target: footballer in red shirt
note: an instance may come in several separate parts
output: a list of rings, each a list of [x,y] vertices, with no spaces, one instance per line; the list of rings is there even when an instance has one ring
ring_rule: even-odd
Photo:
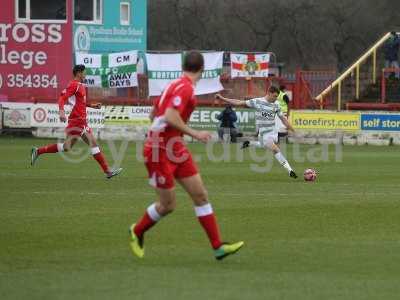
[[[219,260],[238,251],[245,244],[241,242],[230,244],[221,242],[219,230],[216,218],[211,205],[208,201],[208,195],[197,167],[183,139],[184,134],[188,135],[199,141],[206,143],[210,138],[210,134],[205,131],[198,131],[191,128],[186,125],[196,105],[196,99],[194,95],[194,86],[200,80],[204,67],[204,59],[201,53],[192,50],[185,55],[183,66],[183,76],[169,84],[160,97],[155,103],[151,114],[152,124],[146,140],[143,153],[148,174],[150,185],[155,189],[157,196],[157,201],[148,207],[145,213],[138,223],[134,224],[130,227],[131,243],[132,252],[141,259],[144,255],[144,234],[162,218],[173,211],[176,205],[175,180],[179,183],[190,196],[194,204],[195,213],[206,233],[214,250],[215,258]]]
[[[111,170],[108,165],[105,158],[98,145],[90,127],[88,126],[86,118],[86,107],[100,109],[102,104],[90,104],[86,102],[86,89],[83,83],[85,76],[85,65],[76,65],[73,69],[73,79],[68,85],[59,98],[59,113],[61,122],[66,122],[67,118],[65,114],[64,107],[66,103],[72,105],[72,110],[68,118],[68,124],[65,131],[66,133],[66,139],[64,143],[52,144],[39,148],[33,147],[31,153],[31,165],[34,165],[39,156],[46,153],[68,152],[80,137],[83,141],[91,147],[91,152],[94,158],[100,165],[107,178],[110,178],[119,174],[122,170],[122,168]]]

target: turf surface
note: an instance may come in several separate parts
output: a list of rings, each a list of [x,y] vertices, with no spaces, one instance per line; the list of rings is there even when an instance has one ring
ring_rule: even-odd
[[[272,171],[266,174],[256,173],[250,169],[249,152],[244,155],[244,162],[210,162],[204,159],[205,147],[201,145],[190,145],[193,152],[203,156],[203,161],[199,164],[225,239],[229,241],[244,240],[247,245],[237,254],[219,263],[214,259],[206,238],[196,219],[188,197],[178,188],[178,206],[176,212],[163,220],[146,237],[146,257],[141,261],[132,256],[128,244],[128,226],[142,215],[145,209],[154,199],[153,191],[148,187],[143,164],[135,159],[135,144],[130,144],[122,163],[124,170],[120,177],[108,181],[104,179],[97,164],[90,157],[79,164],[66,162],[57,155],[42,156],[34,168],[29,167],[29,151],[32,144],[47,144],[49,140],[2,137],[0,141],[0,299],[267,299],[398,299],[400,292],[400,234],[399,147],[343,147],[343,162],[334,162],[333,148],[327,162],[293,162],[293,166],[300,171],[312,166],[320,172],[316,183],[308,184],[301,180],[294,181],[275,163]],[[299,153],[303,156],[313,150],[308,146],[302,146]],[[111,157],[110,148],[103,144],[106,156]],[[293,147],[288,147],[289,158],[293,160]],[[233,145],[230,152],[237,153]],[[222,151],[219,145],[215,152]]]

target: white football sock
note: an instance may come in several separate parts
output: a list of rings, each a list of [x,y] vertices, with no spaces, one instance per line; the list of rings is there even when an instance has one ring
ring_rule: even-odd
[[[208,203],[202,206],[196,206],[194,207],[196,216],[198,217],[202,217],[213,214],[213,210],[211,205],[212,204]]]
[[[100,148],[97,146],[96,147],[92,147],[91,150],[91,154],[94,155],[95,155],[101,152]]]
[[[290,165],[286,159],[281,152],[279,152],[275,154],[275,157],[278,162],[289,172],[293,170],[292,169]]]
[[[156,208],[156,204],[155,203],[151,205],[147,208],[147,212],[150,217],[154,222],[158,222],[162,217],[157,211]]]
[[[58,152],[63,152],[64,150],[64,144],[62,143],[57,143],[57,148]]]

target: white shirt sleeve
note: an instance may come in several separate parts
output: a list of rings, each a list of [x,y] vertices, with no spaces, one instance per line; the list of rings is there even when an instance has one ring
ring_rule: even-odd
[[[245,102],[247,107],[252,108],[256,108],[256,99],[251,99],[249,100],[248,100]]]
[[[277,109],[276,112],[279,117],[283,117],[284,115],[279,105],[277,105]]]

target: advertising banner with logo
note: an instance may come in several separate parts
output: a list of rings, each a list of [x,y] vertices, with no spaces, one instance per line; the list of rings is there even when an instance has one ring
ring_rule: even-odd
[[[133,87],[138,85],[137,74],[137,67],[138,51],[129,51],[127,52],[123,52],[108,54],[92,54],[76,53],[75,60],[77,64],[82,64],[86,66],[86,75],[85,84],[92,87],[115,88]]]
[[[104,125],[135,126],[150,126],[151,124],[149,117],[152,107],[148,106],[141,107],[127,106],[109,106],[100,110],[88,109],[88,123],[91,128],[100,128]],[[49,104],[37,104],[31,106],[31,127],[65,127],[65,123],[60,122],[59,118],[57,105]],[[195,129],[214,131],[218,129],[220,122],[217,117],[221,112],[222,108],[214,108],[198,107],[193,113],[188,124]],[[244,132],[256,132],[255,121],[255,115],[254,111],[247,109],[237,109],[236,112],[238,118],[237,127]],[[66,107],[66,113],[70,114],[70,108]]]
[[[15,1],[2,1],[0,12],[0,94],[5,95],[9,101],[25,99],[34,100],[56,100],[62,89],[64,88],[71,76],[72,62],[71,51],[72,45],[72,41],[71,37],[72,33],[72,0],[67,0],[67,16],[65,22],[52,21],[40,22],[15,22]]]
[[[149,86],[149,96],[159,96],[166,87],[168,83],[178,78],[182,75],[182,61],[183,53],[167,54],[154,54],[146,53],[146,59],[148,72]],[[203,54],[205,61],[205,66],[202,78],[197,84],[195,90],[195,95],[200,95],[218,92],[224,89],[220,81],[220,76],[222,72],[223,52],[208,52]]]
[[[93,128],[101,128],[105,125],[138,126],[149,126],[151,123],[149,117],[152,107],[146,106],[142,107],[128,106],[107,106],[99,110],[97,109],[87,109],[88,125]],[[31,127],[65,127],[66,123],[59,122],[58,106],[54,104],[32,104],[30,109],[31,113],[30,120],[31,118]],[[68,116],[72,108],[69,106],[65,106],[65,111]]]
[[[141,107],[123,106],[113,106],[111,107],[107,107],[105,114],[105,125],[127,125],[146,126],[150,126],[151,122],[149,117],[152,107],[148,106]],[[189,123],[190,126],[196,129],[214,131],[218,129],[220,122],[217,117],[223,109],[221,108],[214,108],[198,107],[192,114]],[[247,109],[235,109],[239,121],[236,124],[238,128],[245,132],[256,132],[255,123],[255,116],[254,111]]]
[[[353,131],[357,131],[361,129],[360,120],[360,113],[349,113],[327,112],[316,112],[298,111],[292,110],[290,114],[290,118],[291,122],[295,129],[316,130],[336,130]]]
[[[65,127],[66,123],[61,122],[59,118],[59,110],[58,105],[54,104],[33,104],[31,107],[31,127]],[[100,109],[95,109],[87,108],[87,117],[88,125],[93,128],[101,128],[104,124],[105,108]],[[68,116],[70,114],[72,107],[66,104],[65,108],[65,112]]]
[[[138,107],[132,106],[110,106],[106,108],[105,115],[105,125],[125,125],[146,126],[150,126],[151,122],[149,118],[152,107],[150,106],[136,106]]]
[[[332,130],[355,131],[400,132],[400,113],[389,113],[371,112],[365,113],[361,112],[305,111],[291,110],[290,119],[295,129],[300,130],[323,130],[327,131]],[[6,127],[17,128],[42,127],[65,127],[65,123],[60,122],[58,112],[58,104],[43,104],[0,102],[0,107],[3,113],[0,113],[0,119],[3,115],[3,122]],[[149,117],[152,107],[148,106],[107,106],[100,110],[92,109],[88,109],[88,123],[93,128],[101,128],[105,125],[126,126],[149,126],[151,123]],[[190,126],[196,129],[214,131],[218,129],[220,122],[217,117],[222,112],[223,108],[199,107],[192,113],[189,123]],[[237,127],[244,132],[256,132],[254,111],[250,109],[235,109],[238,118]],[[70,113],[71,107],[66,105],[66,111],[67,115]]]
[[[400,114],[391,114],[365,113],[361,113],[361,129],[367,131],[400,131]]]
[[[231,61],[231,78],[240,77],[268,77],[269,66],[270,58],[270,53],[258,54],[251,54],[231,53],[230,57]]]
[[[31,127],[30,116],[30,110],[28,109],[4,109],[3,112],[3,123],[4,127],[17,128],[29,128]]]
[[[198,107],[192,114],[189,123],[190,126],[196,129],[203,130],[211,131],[215,131],[220,127],[220,122],[216,117],[222,112],[223,108],[214,108]],[[236,124],[239,129],[243,132],[256,132],[255,119],[255,111],[248,109],[235,109],[238,120]]]

